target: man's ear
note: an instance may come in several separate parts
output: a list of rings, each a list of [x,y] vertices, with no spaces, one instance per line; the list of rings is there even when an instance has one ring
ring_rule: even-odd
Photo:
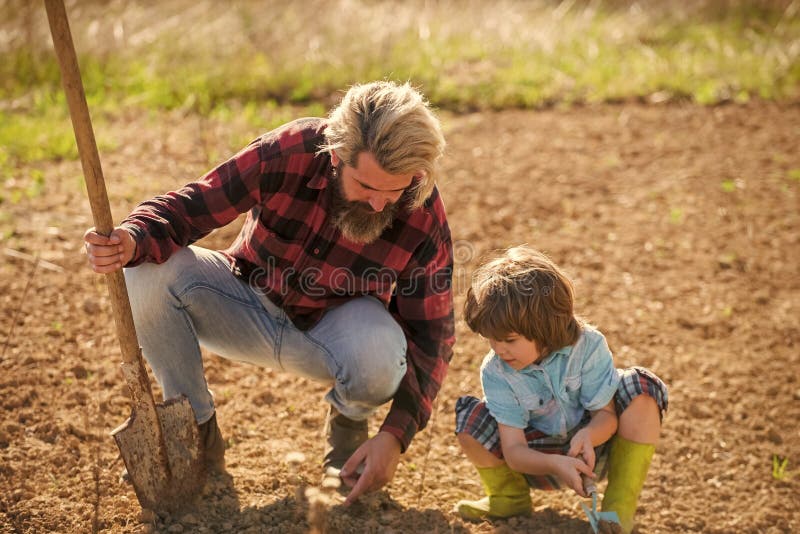
[[[334,149],[330,149],[332,150],[330,152],[331,162],[334,167],[338,167],[340,161],[341,161],[338,155]]]

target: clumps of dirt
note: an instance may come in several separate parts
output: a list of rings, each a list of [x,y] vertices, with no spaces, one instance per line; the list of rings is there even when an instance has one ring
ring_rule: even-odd
[[[329,485],[321,488],[311,487],[298,487],[298,503],[301,508],[307,509],[306,520],[309,526],[309,534],[322,534],[330,531],[329,516],[331,508],[336,504],[340,504],[334,495],[336,488],[333,488]]]
[[[620,524],[612,522],[605,520],[600,520],[597,525],[598,529],[598,534],[625,534]]]
[[[35,269],[22,255],[5,255],[0,268],[0,474],[0,532],[243,533],[369,532],[570,533],[587,531],[588,525],[575,497],[562,492],[534,492],[532,517],[467,525],[451,511],[456,500],[478,497],[482,490],[474,469],[460,452],[453,435],[453,404],[461,394],[480,394],[478,367],[487,347],[460,319],[465,289],[481,256],[494,249],[526,242],[548,253],[575,279],[577,311],[605,333],[619,366],[646,365],[670,386],[670,407],[636,517],[639,533],[799,532],[800,401],[800,266],[799,106],[754,102],[745,106],[607,106],[444,116],[449,149],[440,184],[456,249],[455,292],[457,325],[455,353],[428,426],[403,456],[391,485],[347,508],[320,484],[326,385],[205,354],[206,376],[217,403],[219,424],[228,443],[228,473],[210,478],[195,509],[176,518],[143,513],[130,486],[117,481],[123,463],[108,432],[129,417],[130,407],[119,371],[119,351],[103,279],[87,272],[80,239],[91,222],[83,188],[71,186],[81,174],[80,163],[63,161],[18,170],[20,180],[36,171],[47,177],[48,195],[5,204],[0,246],[59,263],[62,270]],[[120,148],[102,155],[117,220],[138,201],[177,187],[207,171],[196,119],[177,112],[153,118],[122,114],[108,125]],[[211,235],[201,245],[224,249],[238,230],[231,226]],[[229,125],[208,120],[201,125],[206,142],[229,138],[222,133]],[[773,457],[790,459],[784,475],[773,474]],[[377,432],[384,410],[370,420],[370,433]],[[213,146],[215,153],[231,153],[240,147]]]

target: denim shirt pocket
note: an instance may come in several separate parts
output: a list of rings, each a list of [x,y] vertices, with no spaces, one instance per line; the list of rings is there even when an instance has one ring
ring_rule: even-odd
[[[565,376],[561,393],[562,398],[567,401],[572,405],[578,405],[580,401],[580,393],[582,381],[581,375],[577,374],[572,376]]]
[[[519,398],[520,405],[527,410],[533,415],[544,415],[548,410],[549,404],[551,399],[546,398],[533,392]]]

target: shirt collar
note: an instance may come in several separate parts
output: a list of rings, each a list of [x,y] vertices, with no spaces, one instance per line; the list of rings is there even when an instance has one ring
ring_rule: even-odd
[[[553,358],[557,356],[558,355],[568,356],[571,352],[573,347],[572,345],[569,345],[552,352],[546,359],[551,357]]]
[[[522,372],[542,370],[547,363],[560,356],[569,356],[572,349],[572,345],[568,345],[550,353],[538,363],[532,363],[516,372]],[[504,366],[513,371],[516,371],[497,356],[498,359]]]

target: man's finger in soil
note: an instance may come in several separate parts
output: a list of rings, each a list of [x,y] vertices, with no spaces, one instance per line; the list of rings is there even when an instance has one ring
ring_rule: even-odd
[[[372,490],[372,479],[373,477],[368,474],[361,474],[358,478],[353,488],[347,497],[344,504],[348,506],[352,504],[363,494]],[[349,481],[354,479],[348,477]]]

